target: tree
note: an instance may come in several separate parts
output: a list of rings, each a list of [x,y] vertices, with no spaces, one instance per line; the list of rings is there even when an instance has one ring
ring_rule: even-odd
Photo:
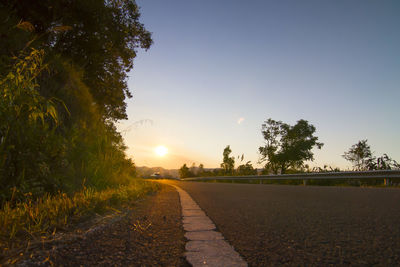
[[[43,63],[43,51],[33,50],[30,54],[16,59],[15,64],[13,68],[4,79],[0,80],[0,182],[2,185],[0,192],[0,203],[11,193],[9,189],[13,187],[20,186],[27,187],[35,193],[35,188],[41,188],[36,191],[42,191],[43,187],[58,189],[59,183],[50,180],[49,163],[49,153],[53,158],[58,160],[59,152],[57,147],[52,147],[53,140],[57,140],[55,132],[59,119],[55,103],[57,99],[47,99],[39,94],[38,89],[37,78],[45,67]],[[36,150],[36,154],[28,153],[32,150]]]
[[[197,176],[202,177],[200,176],[204,176],[205,171],[204,170],[204,165],[202,164],[200,164],[198,168],[197,175]]]
[[[95,0],[79,1],[61,0],[57,1],[45,0],[41,1],[27,0],[5,0],[0,3],[0,16],[3,20],[0,24],[0,94],[5,99],[0,99],[0,183],[5,186],[0,187],[0,203],[10,199],[10,187],[16,188],[22,198],[27,193],[33,193],[35,198],[45,193],[70,192],[81,189],[82,185],[103,188],[129,182],[135,170],[133,162],[126,157],[122,136],[118,132],[114,124],[116,120],[126,118],[125,99],[131,96],[126,83],[127,72],[131,70],[136,53],[140,48],[148,49],[152,43],[151,35],[139,21],[140,16],[139,9],[134,0]],[[40,51],[34,55],[29,51]]]
[[[400,164],[396,161],[391,158],[386,154],[381,155],[383,156],[377,158],[376,161],[371,167],[376,170],[383,170],[398,169],[400,168]]]
[[[185,163],[179,170],[180,179],[181,178],[186,178],[191,176],[191,174],[189,169]]]
[[[223,176],[225,175],[224,171],[225,170],[220,168],[216,168],[212,170],[210,174],[210,176]]]
[[[237,175],[256,175],[257,173],[257,169],[254,169],[250,161],[248,161],[244,164],[241,164],[237,167],[236,172]],[[240,160],[240,163],[242,163],[244,159],[244,154],[241,154],[243,155],[237,157],[238,161]]]
[[[229,145],[224,149],[223,154],[223,163],[221,163],[221,167],[223,170],[225,175],[232,175],[234,171],[234,167],[235,161],[234,157],[230,157],[230,153],[232,152]]]
[[[262,124],[262,129],[261,131],[265,140],[265,145],[259,148],[259,152],[261,156],[260,161],[261,162],[267,161],[265,165],[266,171],[271,171],[276,174],[279,172],[283,174],[290,168],[296,168],[301,167],[306,160],[314,160],[314,155],[311,150],[316,146],[319,150],[323,145],[323,143],[318,142],[318,137],[314,136],[316,130],[314,126],[310,124],[305,120],[300,120],[293,126],[270,118]]]
[[[371,168],[369,167],[374,160],[371,150],[370,146],[367,143],[367,139],[359,141],[357,144],[352,145],[350,149],[342,155],[345,159],[351,162],[356,170],[360,171],[363,170],[367,170]]]
[[[236,171],[237,173],[237,175],[256,175],[257,173],[257,169],[254,169],[250,161],[247,161],[246,164],[243,164],[238,166]]]
[[[198,174],[197,169],[197,168],[195,164],[196,163],[192,163],[192,164],[189,170],[192,177],[197,176],[197,172]]]
[[[39,49],[43,49],[48,57],[53,59],[60,58],[83,71],[83,82],[89,89],[104,119],[126,119],[126,108],[125,97],[132,97],[126,82],[127,74],[133,67],[133,60],[136,56],[138,48],[148,49],[152,43],[151,35],[139,21],[140,16],[139,9],[135,2],[131,0],[95,0],[79,1],[61,0],[57,1],[47,0],[36,1],[32,0],[23,0],[19,1],[4,0],[0,7],[3,20],[0,34],[2,41],[0,45],[0,51],[7,55],[17,55],[20,50],[24,48],[29,40],[29,46]],[[30,23],[33,27],[28,27],[32,33],[33,39],[28,38],[26,34],[22,35],[20,31],[16,31],[14,25],[21,21]],[[6,74],[5,68],[10,64],[10,60],[2,56],[0,60],[0,74]],[[55,90],[51,88],[41,87],[45,90]]]
[[[350,149],[342,155],[348,161],[352,162],[354,169],[359,171],[372,170],[389,170],[395,168],[400,168],[400,165],[386,154],[384,154],[380,157],[376,158],[371,151],[370,147],[367,143],[367,139],[359,141],[357,144],[352,145]]]

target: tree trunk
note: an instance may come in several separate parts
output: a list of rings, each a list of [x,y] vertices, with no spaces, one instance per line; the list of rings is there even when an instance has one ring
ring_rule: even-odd
[[[281,174],[285,174],[286,170],[286,168],[285,164],[282,164],[281,169]]]

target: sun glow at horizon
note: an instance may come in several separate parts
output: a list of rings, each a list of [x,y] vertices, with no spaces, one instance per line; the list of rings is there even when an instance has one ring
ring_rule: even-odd
[[[155,148],[155,152],[158,156],[162,157],[166,155],[168,152],[168,148],[164,147],[166,146],[161,145],[159,146],[158,146]]]

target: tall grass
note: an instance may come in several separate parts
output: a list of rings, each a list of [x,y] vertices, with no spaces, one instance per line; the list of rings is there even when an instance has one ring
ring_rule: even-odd
[[[5,248],[13,248],[23,241],[34,239],[38,239],[51,233],[72,223],[82,220],[82,218],[87,217],[96,213],[101,213],[119,206],[125,203],[142,198],[148,193],[158,191],[160,184],[140,179],[135,179],[128,185],[121,186],[100,191],[91,188],[87,188],[70,196],[64,193],[60,193],[54,196],[46,195],[37,199],[33,199],[15,204],[7,202],[3,205],[0,211],[0,247]]]

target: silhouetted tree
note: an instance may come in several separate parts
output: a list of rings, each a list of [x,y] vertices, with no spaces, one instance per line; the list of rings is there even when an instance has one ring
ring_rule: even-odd
[[[189,169],[185,163],[179,170],[179,174],[180,178],[186,178],[191,176],[190,170]]]
[[[355,170],[361,171],[364,170],[386,170],[396,168],[400,168],[400,165],[386,154],[384,154],[380,157],[376,158],[371,151],[370,147],[367,143],[367,139],[359,141],[357,144],[355,144],[346,152],[342,156],[353,164]]]
[[[377,158],[376,161],[374,161],[370,167],[371,168],[375,170],[383,170],[398,169],[400,168],[400,164],[396,161],[391,158],[386,154],[381,155],[383,156]]]
[[[229,145],[224,149],[223,154],[223,163],[221,163],[221,167],[223,170],[225,175],[232,175],[234,171],[234,167],[235,161],[234,157],[230,157],[230,153],[232,152]]]
[[[191,167],[190,168],[190,173],[192,177],[197,176],[198,170],[197,172],[197,168],[195,164],[196,163],[192,163]]]
[[[204,171],[205,173],[204,169],[204,165],[202,164],[200,164],[198,168],[197,175],[198,176],[204,176]]]
[[[214,168],[210,174],[212,176],[222,176],[226,173],[224,173],[224,169],[218,168],[215,169]]]
[[[248,161],[244,164],[242,164],[242,163],[244,159],[244,154],[240,155],[242,156],[237,156],[238,162],[240,159],[240,164],[237,168],[236,171],[236,175],[253,175],[257,174],[257,170],[253,168],[253,167],[250,161]]]
[[[356,170],[360,171],[363,170],[368,170],[372,166],[374,159],[372,155],[371,149],[369,145],[367,143],[367,139],[359,141],[357,144],[352,145],[350,149],[342,155],[345,159],[351,162]]]
[[[313,167],[312,172],[339,172],[341,171],[340,168],[337,167],[333,168],[332,166],[324,165],[323,164],[323,168],[319,167]],[[306,168],[306,172],[310,172],[309,167],[310,166],[306,166],[309,168]]]
[[[265,168],[267,172],[271,171],[276,174],[280,171],[283,175],[288,168],[297,168],[301,166],[305,160],[313,160],[313,153],[311,150],[316,146],[319,150],[324,144],[316,141],[319,139],[314,135],[316,128],[305,120],[299,120],[294,126],[278,121],[273,120],[270,118],[262,124],[262,133],[265,140],[265,145],[259,148],[259,152],[261,156],[260,162],[267,161]]]
[[[254,169],[250,161],[249,161],[244,164],[240,165],[237,167],[236,174],[239,175],[256,175],[257,173],[257,169]]]

